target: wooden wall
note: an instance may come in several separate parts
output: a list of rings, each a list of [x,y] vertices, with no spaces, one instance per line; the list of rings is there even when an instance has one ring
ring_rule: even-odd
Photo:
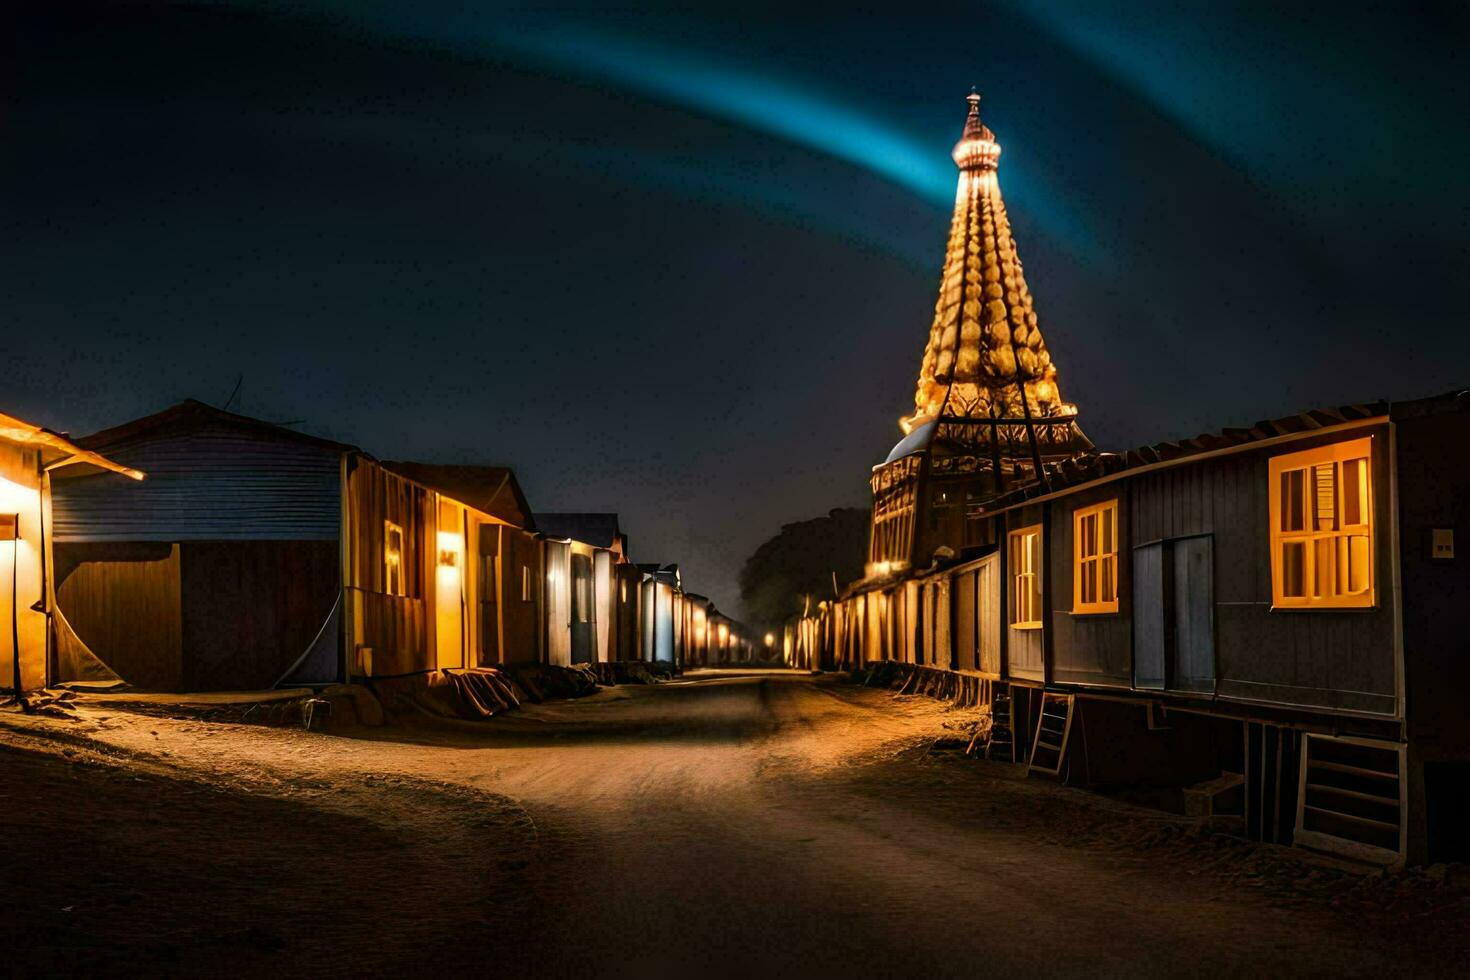
[[[426,587],[437,553],[429,537],[432,531],[432,493],[383,469],[368,459],[356,458],[347,476],[349,517],[346,547],[346,574],[354,645],[353,671],[378,676],[389,676],[433,669],[437,664],[426,607]],[[406,596],[387,595],[384,559],[385,522],[390,520],[404,528],[402,564]],[[370,662],[359,656],[362,647],[372,650]]]
[[[630,661],[639,659],[640,650],[639,641],[641,633],[638,602],[641,576],[635,565],[625,563],[614,566],[615,648],[613,655],[614,660]]]
[[[184,689],[192,691],[263,689],[275,685],[305,652],[327,620],[338,596],[340,556],[337,541],[240,541],[202,542],[188,541],[178,546]]]
[[[501,569],[502,577],[501,606],[504,646],[501,652],[502,663],[523,663],[540,661],[542,653],[543,631],[542,613],[544,569],[541,543],[533,533],[506,526],[501,536]],[[528,576],[530,599],[522,599],[522,576]]]
[[[1060,683],[1078,683],[1130,687],[1132,670],[1132,587],[1131,549],[1125,543],[1130,540],[1129,481],[1121,481],[1068,496],[1051,504],[1043,549],[1050,574],[1050,601],[1046,606],[1052,633],[1050,638],[1051,680]],[[1118,499],[1118,549],[1117,572],[1119,608],[1117,613],[1073,614],[1074,596],[1074,513],[1077,509],[1114,499]]]
[[[504,587],[502,581],[503,576],[500,566],[501,537],[504,529],[502,525],[478,522],[475,552],[478,556],[478,573],[475,577],[475,599],[478,603],[477,630],[478,642],[472,646],[472,660],[480,666],[494,666],[501,663],[500,649],[501,637],[500,609]]]
[[[1470,754],[1470,715],[1463,697],[1470,688],[1470,493],[1470,459],[1464,448],[1470,445],[1470,414],[1456,413],[1400,419],[1396,424],[1403,608],[1403,646],[1409,731],[1422,758],[1465,757]],[[1430,555],[1430,533],[1435,527],[1455,530],[1455,558],[1437,560]]]
[[[54,545],[57,604],[80,640],[110,669],[129,684],[144,690],[176,691],[184,688],[179,546],[175,544],[82,543]],[[57,681],[88,679],[84,677],[58,676]]]
[[[996,554],[983,560],[956,570],[952,578],[952,604],[953,608],[955,663],[957,670],[976,671],[999,677],[1000,665],[1000,560]]]
[[[1195,535],[1211,535],[1214,559],[1217,689],[1220,696],[1313,707],[1345,709],[1393,714],[1396,708],[1390,492],[1387,428],[1379,427],[1307,440],[1154,472],[1131,480],[1131,532],[1122,539],[1134,545]],[[1268,458],[1368,434],[1374,434],[1373,465],[1376,607],[1368,609],[1273,610],[1270,568]]]
[[[1388,428],[1381,425],[1302,439],[1134,475],[1010,511],[993,520],[1000,551],[995,636],[997,670],[1017,680],[1154,690],[1168,685],[1171,691],[1318,709],[1394,714],[1397,708],[1393,527]],[[1366,609],[1272,609],[1268,458],[1372,434],[1376,606]],[[1466,483],[1468,463],[1448,447],[1465,443],[1465,417],[1455,413],[1403,422],[1404,513],[1415,515],[1403,547],[1426,551],[1430,525],[1452,527],[1466,516],[1455,491]],[[1076,508],[1118,499],[1117,613],[1073,613],[1073,516]],[[1464,593],[1454,565],[1437,565],[1424,558],[1413,567],[1413,590],[1404,594],[1423,612],[1405,615],[1405,640],[1459,665],[1466,632],[1459,627]],[[1043,527],[1042,629],[1010,628],[1010,554],[1004,532],[1039,524]],[[979,608],[972,574],[958,574],[956,663],[964,669],[980,663],[983,637],[971,633]],[[904,644],[894,645],[894,625],[871,593],[854,601],[867,604],[861,647],[865,659],[905,657]],[[939,632],[940,589],[925,579],[920,630],[922,662],[946,666],[949,649]],[[1470,752],[1470,727],[1446,720],[1459,709],[1426,688],[1421,695],[1427,725],[1453,726]],[[1134,678],[1138,643],[1149,658],[1142,678]],[[1134,622],[1144,599],[1148,622]]]
[[[545,617],[544,640],[545,662],[565,667],[572,662],[571,651],[572,612],[571,603],[571,546],[567,543],[547,539],[542,544],[544,573],[539,580],[544,595],[542,605]]]
[[[1050,553],[1050,528],[1046,526],[1046,512],[1043,505],[1032,505],[1009,512],[1005,520],[1006,535],[1001,536],[1003,606],[1000,621],[1006,631],[1005,656],[1006,676],[1020,680],[1045,680],[1045,629],[1018,629],[1010,626],[1010,565],[1009,532],[1039,524],[1043,527],[1042,551],[1044,556]],[[1043,574],[1042,610],[1050,609],[1049,574]]]
[[[599,662],[607,662],[616,659],[614,650],[616,626],[616,582],[613,570],[614,553],[607,549],[599,548],[594,550],[594,582],[596,658]]]

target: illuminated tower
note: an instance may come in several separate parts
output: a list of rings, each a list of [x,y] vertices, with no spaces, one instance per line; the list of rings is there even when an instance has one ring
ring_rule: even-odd
[[[972,92],[963,135],[951,154],[960,172],[939,294],[918,379],[913,413],[899,420],[904,436],[872,476],[874,510],[869,559],[870,575],[930,564],[936,549],[980,544],[975,509],[1006,490],[1045,479],[1045,465],[1093,449],[1076,423],[1077,407],[1062,401],[1054,365],[1042,337],[998,185],[997,170],[1001,147],[979,117],[979,96]]]

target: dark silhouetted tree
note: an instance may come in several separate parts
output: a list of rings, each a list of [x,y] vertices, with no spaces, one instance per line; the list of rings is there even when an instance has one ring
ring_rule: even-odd
[[[801,612],[804,597],[813,596],[818,600],[833,598],[833,573],[840,588],[863,576],[870,516],[867,509],[843,508],[830,511],[828,516],[784,525],[779,533],[762,544],[745,562],[739,580],[742,601],[748,621],[768,630]]]

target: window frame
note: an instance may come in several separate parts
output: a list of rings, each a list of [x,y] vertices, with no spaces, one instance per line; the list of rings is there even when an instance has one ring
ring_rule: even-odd
[[[1044,598],[1042,575],[1044,562],[1044,527],[1040,522],[1009,531],[1007,539],[1008,616],[1010,628],[1022,630],[1042,629],[1044,624],[1042,607]],[[1020,618],[1025,604],[1021,600],[1021,581],[1029,578],[1031,585],[1026,594],[1034,601],[1033,618]],[[1027,537],[1034,537],[1034,550],[1027,546]],[[1032,559],[1024,565],[1018,559],[1023,554]]]
[[[1118,612],[1121,587],[1119,579],[1119,497],[1075,509],[1072,516],[1073,537],[1072,560],[1073,582],[1073,602],[1072,613],[1076,615],[1109,614]],[[1087,563],[1095,563],[1097,568],[1097,598],[1092,601],[1083,601],[1083,566]],[[1083,555],[1084,534],[1083,523],[1090,517],[1097,518],[1096,529],[1093,535],[1094,553]],[[1101,598],[1104,578],[1102,571],[1110,562],[1112,570],[1112,595],[1110,599]],[[1111,520],[1111,551],[1104,551],[1104,523]]]
[[[394,521],[385,518],[383,532],[383,592],[388,595],[403,598],[408,597],[407,584],[407,571],[404,560],[406,536],[403,526]],[[397,548],[393,549],[392,544],[395,533],[397,537]],[[396,589],[394,585],[394,576],[395,570],[397,580]]]
[[[1269,551],[1273,610],[1371,609],[1377,605],[1377,569],[1373,448],[1372,435],[1271,456],[1268,460]],[[1367,588],[1357,592],[1335,591],[1327,596],[1314,596],[1318,542],[1342,539],[1350,541],[1354,536],[1367,538]],[[1331,465],[1333,476],[1333,513],[1338,527],[1324,531],[1311,527],[1317,518],[1312,477],[1316,466]],[[1300,471],[1306,474],[1301,484],[1303,529],[1284,530],[1281,525],[1283,504],[1282,479],[1286,474]],[[1345,486],[1342,476],[1344,464],[1363,459],[1366,468],[1358,503],[1360,523],[1348,525],[1342,520],[1345,510]],[[1303,542],[1302,577],[1304,596],[1287,596],[1284,592],[1284,563],[1287,543]],[[1333,570],[1334,588],[1340,566]]]

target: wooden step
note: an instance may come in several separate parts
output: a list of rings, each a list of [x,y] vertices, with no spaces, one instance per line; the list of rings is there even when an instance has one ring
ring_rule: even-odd
[[[1398,824],[1385,822],[1373,819],[1307,805],[1304,805],[1304,811],[1314,813],[1327,818],[1342,820],[1355,824],[1379,830],[1396,833],[1400,830]]]
[[[1343,773],[1370,778],[1374,778],[1397,783],[1399,778],[1398,773],[1364,768],[1342,763],[1329,762],[1320,760],[1310,760],[1307,771],[1318,769]]]
[[[1391,807],[1398,808],[1400,801],[1395,797],[1385,797],[1325,784],[1309,783],[1305,785],[1309,792],[1314,790]]]

